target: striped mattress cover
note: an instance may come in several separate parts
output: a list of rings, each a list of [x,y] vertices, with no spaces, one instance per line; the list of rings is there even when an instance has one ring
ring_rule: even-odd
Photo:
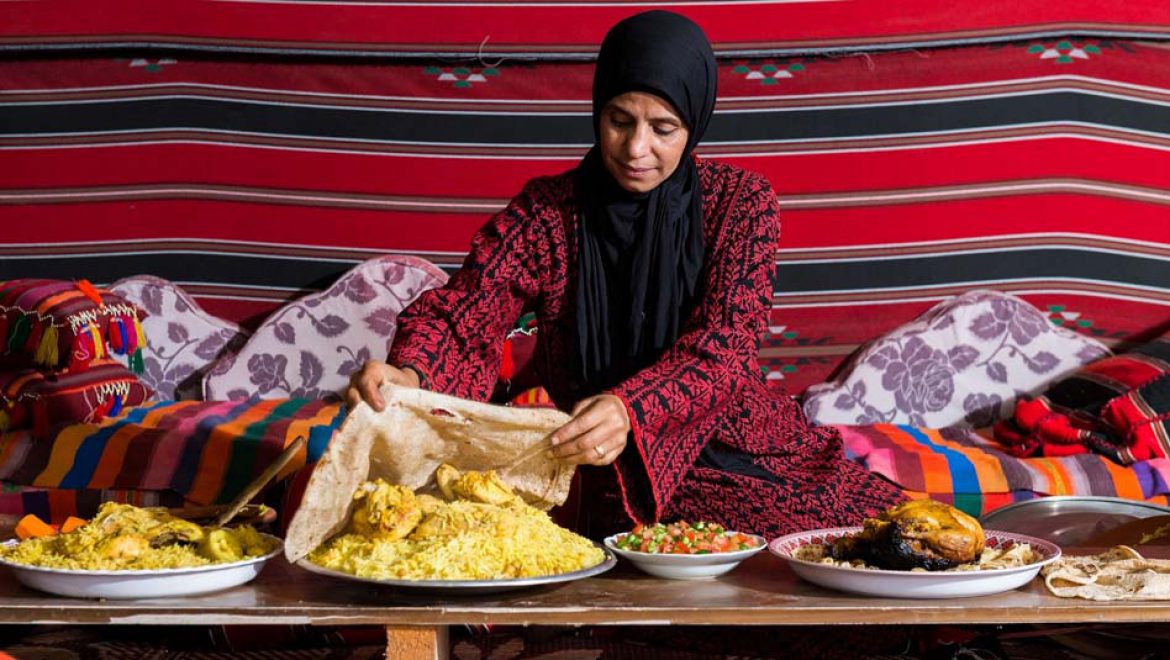
[[[125,413],[97,424],[75,424],[57,428],[51,437],[36,440],[28,429],[0,434],[0,519],[34,512],[45,519],[60,521],[70,515],[90,516],[104,500],[125,501],[141,505],[222,504],[231,500],[299,435],[308,443],[275,478],[274,484],[319,458],[344,417],[340,404],[306,399],[255,399],[230,402],[164,401],[127,409]]]
[[[298,434],[308,438],[307,448],[278,475],[278,481],[318,459],[344,416],[341,405],[298,399],[225,402],[163,402],[129,409],[126,413],[98,424],[63,426],[51,437],[36,442],[26,430],[0,434],[0,518],[34,512],[46,519],[61,520],[70,515],[90,516],[102,500],[113,499],[144,504],[212,504],[228,502]],[[849,457],[894,482],[913,496],[940,499],[976,515],[1016,501],[1051,495],[1100,495],[1167,503],[1170,492],[1170,460],[1158,459],[1122,467],[1099,455],[1018,459],[1005,454],[990,440],[972,431],[877,425],[840,427]]]
[[[1170,459],[1155,459],[1122,466],[1099,454],[1083,454],[1061,457],[1015,458],[1001,451],[988,430],[919,428],[899,425],[871,425],[867,426],[839,426],[848,457],[896,483],[913,497],[928,497],[949,503],[975,516],[1015,502],[1047,496],[1084,495],[1115,497],[1170,504]]]

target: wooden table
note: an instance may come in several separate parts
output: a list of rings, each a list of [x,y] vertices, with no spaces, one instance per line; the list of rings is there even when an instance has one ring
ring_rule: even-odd
[[[1158,602],[1101,603],[1050,596],[1039,579],[1015,591],[991,596],[942,600],[883,599],[849,595],[819,588],[799,579],[782,560],[764,552],[717,580],[697,582],[667,581],[646,576],[623,562],[606,574],[584,580],[493,595],[451,597],[407,594],[392,589],[322,577],[287,564],[281,557],[271,562],[256,580],[246,586],[203,596],[169,599],[95,601],[57,597],[25,589],[7,572],[0,573],[0,624],[133,624],[144,625],[235,624],[384,625],[388,634],[388,658],[443,658],[447,652],[447,625],[456,624],[593,625],[660,625],[995,624],[1115,622],[1170,622],[1170,607]],[[1146,550],[1148,556],[1167,556],[1168,547]],[[1074,550],[1069,554],[1088,554],[1097,550]]]

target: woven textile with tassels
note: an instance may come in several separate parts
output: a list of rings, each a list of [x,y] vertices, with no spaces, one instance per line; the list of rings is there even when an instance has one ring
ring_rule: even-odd
[[[87,369],[76,372],[65,369],[50,374],[38,369],[0,371],[0,431],[31,427],[36,437],[46,437],[56,424],[85,422],[94,423],[119,415],[125,407],[141,405],[152,396],[152,391],[119,362],[109,358],[101,358],[92,362]]]
[[[71,281],[38,279],[18,279],[0,283],[0,364],[7,368],[34,367],[52,370],[65,369],[76,372],[85,370],[92,361],[103,358],[112,353],[129,356],[130,370],[141,374],[144,367],[141,349],[146,343],[141,324],[145,312],[112,291],[96,287],[86,280]]]

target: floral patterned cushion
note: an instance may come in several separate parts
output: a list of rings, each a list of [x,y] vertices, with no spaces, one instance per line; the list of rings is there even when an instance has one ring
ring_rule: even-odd
[[[248,337],[248,332],[236,324],[216,317],[204,311],[188,293],[168,280],[148,275],[136,275],[115,282],[109,289],[146,310],[149,315],[141,322],[148,342],[143,351],[144,370],[139,378],[163,399],[196,400],[202,398],[203,378],[219,360],[239,349]]]
[[[838,380],[809,387],[803,405],[808,418],[819,424],[858,424],[891,423],[937,428],[949,426],[983,427],[1011,414],[1015,399],[1022,394],[1033,393],[1059,377],[1109,353],[1101,342],[1051,324],[1044,314],[1020,298],[991,290],[977,290],[943,301],[917,319],[868,344],[847,364]]]
[[[258,396],[262,398],[330,398],[340,395],[348,383],[349,376],[371,358],[384,358],[395,333],[397,315],[424,291],[444,284],[448,278],[444,272],[423,259],[399,256],[385,256],[363,262],[342,276],[328,290],[293,301],[272,313],[260,326],[239,352],[222,360],[204,380],[204,400],[228,400]]]

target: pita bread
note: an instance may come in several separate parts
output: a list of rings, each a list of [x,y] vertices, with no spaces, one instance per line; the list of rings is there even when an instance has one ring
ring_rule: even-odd
[[[304,556],[344,528],[350,519],[353,494],[362,481],[378,478],[422,492],[438,494],[432,475],[439,465],[446,462],[461,470],[495,470],[527,503],[545,510],[565,502],[575,467],[544,457],[542,452],[528,453],[520,464],[513,464],[535,445],[546,442],[549,434],[571,419],[563,412],[550,409],[514,408],[478,403],[424,390],[387,385],[381,390],[387,406],[380,414],[363,402],[351,411],[312,472],[299,508],[290,522],[285,543],[285,555],[291,563]]]
[[[1076,597],[1099,601],[1124,600],[1170,600],[1170,560],[1146,559],[1134,549],[1127,546],[1117,546],[1106,552],[1092,556],[1064,556],[1041,570],[1050,593],[1062,597]]]

